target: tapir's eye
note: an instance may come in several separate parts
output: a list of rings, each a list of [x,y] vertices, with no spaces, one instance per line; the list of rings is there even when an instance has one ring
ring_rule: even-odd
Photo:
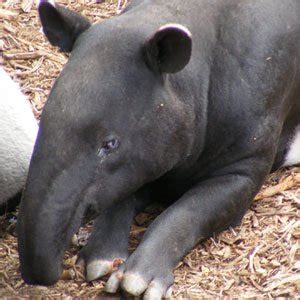
[[[103,142],[102,147],[103,149],[107,151],[115,149],[119,146],[119,143],[117,139],[111,139],[107,141],[105,141]]]
[[[98,152],[98,156],[103,157],[103,156],[108,154],[111,151],[119,147],[119,141],[117,139],[113,138],[109,138],[109,139],[103,141],[102,144],[102,145]]]

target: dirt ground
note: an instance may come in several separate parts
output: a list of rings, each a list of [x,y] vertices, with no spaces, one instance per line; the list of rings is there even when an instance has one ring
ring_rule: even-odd
[[[300,204],[300,167],[296,167],[289,169],[281,170],[271,175],[244,218],[242,224],[208,240],[194,248],[182,261],[175,270],[175,282],[172,299],[193,299],[226,297],[231,298],[271,298],[280,296],[293,298],[300,297],[300,250],[299,246],[300,230],[299,208]],[[35,3],[31,0],[0,0],[0,63],[19,84],[32,105],[35,115],[38,119],[50,89],[66,60],[66,56],[50,46],[41,32]],[[75,267],[76,254],[86,241],[91,229],[91,223],[82,228],[73,241],[71,249],[66,253],[65,268],[62,280],[52,287],[37,287],[25,285],[20,276],[15,229],[17,213],[0,218],[0,297],[39,298],[49,297],[62,298],[95,297],[104,298],[102,291],[105,281],[101,280],[90,283],[84,282],[84,277]],[[63,0],[58,2],[80,12],[95,22],[100,22],[116,14],[117,10],[116,1],[101,1]],[[131,231],[130,246],[131,251],[135,248],[153,215],[144,213],[137,217]]]

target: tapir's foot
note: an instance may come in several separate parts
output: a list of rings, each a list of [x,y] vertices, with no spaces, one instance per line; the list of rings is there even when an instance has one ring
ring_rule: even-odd
[[[78,263],[86,270],[86,281],[93,281],[113,272],[115,270],[127,259],[128,255],[128,251],[127,249],[128,245],[126,237],[127,237],[128,233],[122,238],[118,241],[112,236],[117,234],[117,232],[106,233],[107,235],[111,234],[111,238],[104,239],[99,236],[101,235],[94,231],[94,235],[90,237],[88,244],[82,249],[79,255]],[[98,239],[94,236],[98,236],[101,238]]]
[[[116,255],[115,257],[109,258],[99,258],[101,257],[91,259],[83,260],[82,256],[80,254],[80,259],[78,260],[78,264],[83,266],[82,267],[86,269],[86,280],[88,281],[92,281],[100,278],[106,275],[110,274],[118,268],[126,259],[125,255]]]
[[[115,259],[107,260],[96,260],[89,263],[86,269],[87,277],[86,275],[87,281],[91,281],[109,274],[121,264],[124,262],[125,258],[124,259],[120,258],[113,258]]]
[[[102,212],[96,220],[95,222],[94,229],[88,241],[88,243],[81,251],[79,255],[79,262],[85,266],[86,270],[86,279],[90,281],[98,279],[112,272],[128,258],[128,240],[130,228],[135,211],[135,201],[129,198],[128,200],[118,204]]]
[[[134,253],[127,261],[127,262],[120,266],[118,270],[112,274],[106,284],[105,290],[110,293],[115,293],[120,287],[124,290],[130,294],[134,296],[141,296],[144,292],[144,299],[153,300],[165,298],[169,298],[171,295],[171,286],[173,283],[173,275],[171,270],[165,270],[164,266],[159,264],[155,264],[155,262],[147,261],[146,256],[142,262],[138,263],[131,257],[134,257]]]

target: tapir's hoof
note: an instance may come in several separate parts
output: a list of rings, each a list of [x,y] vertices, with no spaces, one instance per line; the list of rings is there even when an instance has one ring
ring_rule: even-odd
[[[139,296],[146,290],[148,285],[146,281],[140,276],[138,274],[126,273],[123,277],[122,284],[121,284],[123,289],[129,293],[134,296]]]
[[[86,268],[86,280],[88,281],[92,281],[100,278],[108,274],[112,273],[113,269],[114,270],[125,261],[122,259],[117,258],[119,259],[109,260],[104,260],[98,259],[100,260],[95,260],[89,263],[88,264]]]
[[[88,264],[86,270],[86,280],[88,281],[92,281],[102,277],[112,272],[113,267],[113,263],[111,261],[107,261],[99,260],[98,261],[94,261]]]
[[[150,300],[158,300],[164,298],[170,298],[172,291],[170,287],[173,280],[172,276],[163,276],[157,277],[153,276],[152,279],[147,279],[147,277],[139,274],[135,272],[125,272],[125,265],[122,265],[119,270],[113,273],[108,280],[105,288],[106,292],[113,293],[117,292],[120,287],[125,291],[134,296],[140,296],[144,293],[143,299]]]
[[[164,291],[159,285],[158,283],[157,285],[153,282],[152,281],[152,285],[150,285],[144,295],[143,299],[146,300],[159,300],[163,298],[169,299],[170,297],[171,299],[172,291],[172,287],[169,288],[165,294],[164,295]]]
[[[105,286],[105,291],[109,293],[116,293],[119,287],[121,280],[122,282],[123,272],[121,271],[115,271],[110,277]]]

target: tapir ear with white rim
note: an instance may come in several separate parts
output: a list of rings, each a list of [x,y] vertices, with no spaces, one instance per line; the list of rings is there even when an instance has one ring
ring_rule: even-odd
[[[145,49],[145,56],[147,64],[151,69],[156,70],[162,73],[175,73],[180,71],[187,65],[190,60],[192,51],[192,36],[190,32],[187,28],[182,25],[178,24],[168,24],[163,26],[146,42]]]
[[[90,27],[91,23],[85,18],[79,14],[56,4],[55,5],[53,0],[41,0],[38,8],[40,19],[42,24],[43,30],[49,41],[53,45],[59,47],[61,51],[67,52],[71,51],[76,40],[79,35]]]

